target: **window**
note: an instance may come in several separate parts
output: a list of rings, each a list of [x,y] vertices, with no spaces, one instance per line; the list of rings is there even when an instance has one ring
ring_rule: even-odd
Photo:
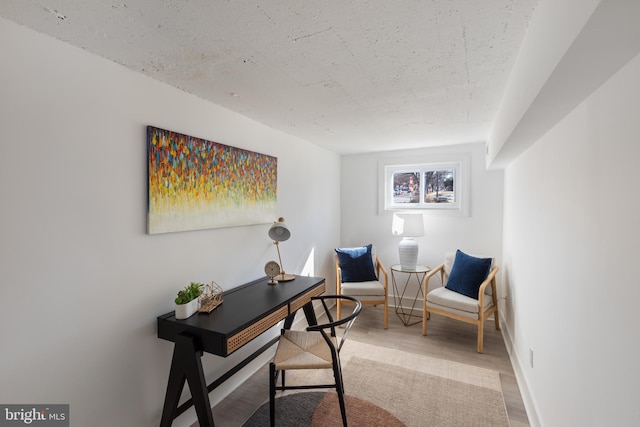
[[[467,213],[466,193],[468,185],[465,174],[468,161],[466,157],[460,160],[432,163],[406,163],[391,160],[381,163],[380,172],[381,179],[380,186],[382,206],[383,211],[411,210],[426,210]]]
[[[426,203],[436,203],[455,204],[455,188],[456,168],[447,168],[446,169],[430,170],[424,172],[424,176],[425,188],[423,202]]]

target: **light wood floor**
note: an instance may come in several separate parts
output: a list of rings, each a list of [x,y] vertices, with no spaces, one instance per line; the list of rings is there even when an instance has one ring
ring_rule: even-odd
[[[428,323],[428,336],[422,336],[420,323],[405,327],[391,306],[389,310],[389,329],[383,330],[383,308],[365,306],[355,323],[348,338],[367,343],[467,364],[494,370],[499,372],[505,401],[511,427],[530,426],[511,364],[500,331],[496,331],[492,320],[485,324],[484,353],[480,354],[476,352],[477,329],[472,325],[446,318],[442,316],[432,315]],[[268,398],[268,373],[266,365],[250,378],[224,400],[212,409],[217,427],[238,427]]]

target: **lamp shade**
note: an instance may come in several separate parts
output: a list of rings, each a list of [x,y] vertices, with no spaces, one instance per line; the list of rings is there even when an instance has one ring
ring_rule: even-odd
[[[276,242],[280,242],[285,241],[289,239],[291,234],[288,228],[285,223],[284,218],[280,217],[277,222],[273,223],[268,232],[269,237]]]
[[[424,235],[424,227],[423,216],[422,214],[408,213],[395,213],[393,217],[392,230],[393,235],[405,237],[418,237]]]

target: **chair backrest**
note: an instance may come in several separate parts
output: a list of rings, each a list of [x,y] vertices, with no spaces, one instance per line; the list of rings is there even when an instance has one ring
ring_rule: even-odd
[[[331,348],[333,346],[330,337],[336,337],[335,328],[341,325],[345,325],[342,336],[335,348],[337,352],[339,352],[355,320],[360,313],[362,308],[361,302],[357,299],[353,297],[344,295],[322,295],[324,296],[312,297],[312,301],[317,300],[321,301],[324,310],[328,320],[328,322],[322,324],[307,326],[307,331],[320,331]],[[337,299],[348,300],[353,303],[354,307],[353,311],[347,316],[343,316],[340,320],[334,321],[327,301],[332,300],[339,300]]]
[[[455,260],[456,254],[455,252],[449,252],[445,253],[444,260],[444,271],[443,286],[446,286],[452,268]],[[485,295],[492,295],[492,287],[488,285],[485,289]],[[491,256],[491,268],[493,268],[495,264],[495,258]],[[469,254],[469,255],[480,258],[489,258],[484,256],[479,255]]]
[[[371,255],[373,266],[374,271],[377,278],[377,279],[381,279],[377,276],[379,275],[378,270],[378,259],[376,253],[376,249],[375,245],[372,244],[371,251]],[[337,268],[341,268],[339,261],[339,258],[337,254],[334,254],[335,258],[336,266]]]

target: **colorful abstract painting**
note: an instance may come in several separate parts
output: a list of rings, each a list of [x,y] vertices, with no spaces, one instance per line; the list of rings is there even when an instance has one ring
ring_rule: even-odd
[[[152,234],[202,229],[237,226],[272,222],[276,216],[277,186],[277,157],[270,156],[154,127],[147,126],[148,165],[148,233]]]

